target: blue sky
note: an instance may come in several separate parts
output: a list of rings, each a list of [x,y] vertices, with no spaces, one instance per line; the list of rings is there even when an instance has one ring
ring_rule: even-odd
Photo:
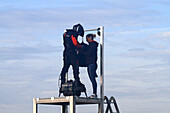
[[[62,37],[63,31],[67,28],[72,28],[73,24],[80,23],[87,29],[96,28],[103,25],[105,29],[105,47],[104,56],[105,60],[104,64],[105,70],[105,95],[109,96],[113,96],[117,99],[121,113],[169,113],[170,99],[169,97],[170,93],[170,44],[170,12],[169,14],[170,1],[166,0],[142,0],[138,1],[134,0],[100,0],[96,1],[88,0],[83,0],[79,1],[73,0],[64,0],[60,1],[54,0],[0,0],[0,101],[0,113],[27,113],[32,112],[32,98],[45,97],[51,97],[58,96],[58,79],[62,66],[62,50],[63,52]],[[87,90],[88,95],[92,94],[91,85],[85,68],[81,68],[81,79],[88,89]],[[58,110],[60,110],[60,107],[54,106],[39,106],[40,113],[54,113]],[[79,106],[77,108],[77,112],[86,113],[87,107]],[[95,113],[97,106],[88,106],[88,113]],[[70,68],[69,73],[71,79],[72,76],[72,69]],[[95,40],[99,41],[98,36]]]

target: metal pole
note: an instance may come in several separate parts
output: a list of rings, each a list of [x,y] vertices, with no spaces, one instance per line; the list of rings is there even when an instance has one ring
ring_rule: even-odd
[[[84,32],[91,31],[95,31],[99,29],[88,29],[83,31],[86,31]]]
[[[61,109],[61,113],[68,113],[68,106],[66,105],[62,105]]]
[[[36,98],[33,98],[33,113],[38,113],[38,106],[36,102]]]
[[[103,113],[104,111],[104,102],[103,104],[104,96],[104,27],[102,26],[100,26],[100,34],[101,32],[100,41],[100,51],[101,49],[100,54],[100,97],[102,102],[100,106],[101,108],[100,107],[100,112]]]
[[[70,113],[76,113],[76,106],[75,97],[73,96],[69,96],[70,100]]]
[[[65,78],[65,82],[68,82],[68,73],[67,71]]]

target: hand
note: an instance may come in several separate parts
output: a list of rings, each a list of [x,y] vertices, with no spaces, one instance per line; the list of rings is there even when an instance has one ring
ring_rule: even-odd
[[[86,43],[82,42],[81,45],[86,47],[87,46],[88,46]]]
[[[85,47],[85,45],[81,45],[83,46],[80,48],[84,49]]]

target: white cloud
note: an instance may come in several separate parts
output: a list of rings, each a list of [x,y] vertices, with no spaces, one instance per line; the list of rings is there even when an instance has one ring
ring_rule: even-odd
[[[3,85],[24,85],[29,83],[27,82],[21,81],[17,82],[11,81],[3,81],[1,82],[0,80],[0,84]]]
[[[56,91],[43,91],[42,94],[45,95],[57,95],[58,92]]]
[[[158,39],[156,40],[160,39],[158,40],[168,41],[169,43],[170,39],[170,32],[162,32],[157,34],[156,34],[152,36],[149,37],[152,39]]]

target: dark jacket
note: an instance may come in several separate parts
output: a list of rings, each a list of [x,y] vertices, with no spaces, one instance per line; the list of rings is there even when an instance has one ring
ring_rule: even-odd
[[[91,41],[87,47],[86,46],[86,51],[82,52],[84,53],[86,57],[86,61],[87,65],[92,64],[98,63],[97,62],[97,51],[98,43],[96,41],[92,41],[92,43]]]
[[[76,54],[77,49],[80,48],[81,48],[81,46],[77,40],[78,35],[77,32],[76,32],[73,30],[68,30],[63,34],[64,48],[64,55],[69,55]]]

